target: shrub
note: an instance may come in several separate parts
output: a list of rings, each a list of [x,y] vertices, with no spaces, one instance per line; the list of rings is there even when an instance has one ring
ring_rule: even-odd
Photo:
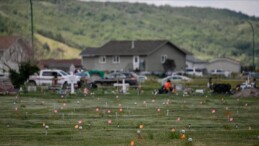
[[[12,83],[16,89],[20,88],[20,86],[24,84],[24,83],[29,77],[31,75],[40,70],[39,69],[36,65],[33,65],[29,62],[24,62],[20,64],[19,70],[18,72],[12,69],[10,69],[10,76],[9,76]]]

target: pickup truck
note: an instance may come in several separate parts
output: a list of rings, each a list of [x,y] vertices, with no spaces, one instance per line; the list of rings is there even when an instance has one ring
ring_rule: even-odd
[[[43,69],[33,75],[29,76],[29,77],[28,81],[27,81],[29,85],[41,86],[42,85],[53,85],[55,81],[53,80],[56,80],[56,84],[63,88],[66,88],[68,84],[71,84],[71,82],[76,83],[81,80],[79,76],[74,76],[70,75],[62,70],[54,69]]]

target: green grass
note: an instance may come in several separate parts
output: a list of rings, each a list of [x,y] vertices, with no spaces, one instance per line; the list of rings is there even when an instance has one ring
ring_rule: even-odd
[[[136,90],[130,90],[130,94],[125,95],[119,94],[112,94],[111,89],[107,89],[105,93],[100,89],[92,91],[96,94],[83,96],[75,95],[69,95],[62,98],[58,95],[53,93],[23,93],[16,99],[16,95],[10,96],[1,96],[0,109],[0,145],[87,145],[91,146],[106,145],[129,146],[131,140],[135,140],[135,145],[140,146],[167,146],[171,145],[184,146],[203,145],[214,146],[218,145],[223,146],[241,146],[245,145],[254,146],[259,145],[259,115],[258,98],[241,98],[238,100],[228,95],[210,95],[212,94],[201,95],[183,96],[179,91],[179,95],[152,95],[150,88],[144,89],[141,95],[138,95]],[[190,142],[186,139],[180,139],[180,130],[186,129],[186,136],[190,137],[194,140]],[[141,134],[142,139],[138,139],[137,132],[140,124],[144,125]],[[74,128],[80,119],[82,122],[83,129],[81,131]],[[49,125],[47,136],[43,123]],[[123,112],[119,112],[119,104],[123,107]],[[233,122],[228,121],[228,116],[234,118]],[[112,120],[112,124],[108,125],[107,120]],[[210,112],[213,108],[217,111],[214,113]],[[58,109],[58,113],[54,113],[54,109]],[[111,114],[107,113],[107,109],[111,110]],[[95,112],[97,106],[100,112]],[[147,106],[142,104],[146,100]],[[159,107],[161,112],[156,112]],[[176,121],[179,116],[181,121]],[[175,128],[175,132],[170,131]],[[154,98],[155,102],[151,102]],[[63,106],[65,102],[67,106]]]

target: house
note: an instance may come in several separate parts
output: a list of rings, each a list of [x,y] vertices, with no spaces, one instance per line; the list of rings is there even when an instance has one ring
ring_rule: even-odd
[[[218,69],[227,71],[236,73],[240,73],[241,69],[241,63],[231,58],[217,58],[211,61],[207,64],[207,68],[208,72],[211,72],[213,70]]]
[[[8,70],[11,69],[18,70],[19,68],[19,64],[22,62],[28,61],[32,59],[33,59],[34,53],[33,49],[32,48],[27,41],[19,37],[15,36],[0,36],[0,72],[10,71]]]
[[[87,48],[79,54],[82,56],[82,64],[84,68],[89,69],[96,69],[106,71],[118,70],[129,71],[136,70],[153,72],[157,71],[162,72],[170,70],[175,71],[184,70],[186,65],[185,66],[186,56],[187,52],[185,50],[181,49],[174,44],[169,41],[165,40],[126,40],[122,41],[111,41],[105,44],[99,48]]]
[[[71,64],[72,66],[73,64],[75,68],[80,68],[80,69],[82,68],[81,59],[43,59],[45,60],[40,60],[38,64],[39,68],[42,69],[48,68],[51,69],[59,69],[69,72]]]
[[[208,63],[207,61],[204,61],[197,58],[191,54],[192,55],[187,55],[186,60],[187,69],[188,68],[192,68],[201,69],[205,69]]]

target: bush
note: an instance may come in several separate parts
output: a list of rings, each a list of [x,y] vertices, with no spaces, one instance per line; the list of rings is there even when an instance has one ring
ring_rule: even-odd
[[[21,85],[25,84],[24,83],[29,77],[31,75],[40,70],[39,69],[36,65],[33,65],[29,62],[24,62],[22,63],[21,63],[19,68],[19,72],[16,71],[12,69],[10,69],[10,79],[12,83],[14,86],[14,88],[19,89]]]
[[[50,47],[49,47],[48,43],[44,43],[43,48],[45,50],[50,51]]]
[[[230,93],[231,85],[229,84],[214,84],[212,88],[213,89],[213,93]]]

